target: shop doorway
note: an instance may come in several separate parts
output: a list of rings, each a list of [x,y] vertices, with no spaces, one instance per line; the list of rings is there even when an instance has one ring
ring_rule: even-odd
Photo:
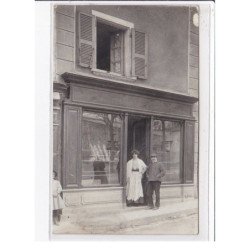
[[[133,149],[137,149],[140,153],[139,158],[141,159],[147,164],[149,163],[150,147],[150,118],[139,116],[129,116],[128,121],[128,146],[127,150],[128,154],[127,157],[128,161],[132,157],[131,152]]]
[[[149,164],[150,156],[150,131],[151,120],[149,117],[137,116],[129,116],[128,119],[128,130],[127,151],[127,158],[128,160],[132,158],[131,152],[134,148],[140,152],[139,158],[143,160],[147,166]],[[147,183],[146,174],[144,174],[142,178],[142,182],[143,192],[145,204],[147,203]]]

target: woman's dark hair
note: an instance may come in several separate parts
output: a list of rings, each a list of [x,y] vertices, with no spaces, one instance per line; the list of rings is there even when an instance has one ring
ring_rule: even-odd
[[[56,171],[53,171],[53,172],[55,175],[56,178],[58,175]]]
[[[135,149],[131,151],[131,155],[135,154],[139,155],[141,153],[137,150]]]

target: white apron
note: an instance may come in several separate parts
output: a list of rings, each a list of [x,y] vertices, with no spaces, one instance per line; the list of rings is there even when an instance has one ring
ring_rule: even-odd
[[[140,159],[132,159],[128,161],[127,166],[127,186],[126,193],[128,202],[129,201],[136,201],[143,197],[143,192],[142,185],[141,181],[143,173],[146,171],[146,166],[144,162]]]

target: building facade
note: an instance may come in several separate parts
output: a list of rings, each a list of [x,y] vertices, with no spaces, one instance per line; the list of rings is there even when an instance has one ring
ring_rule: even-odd
[[[126,162],[131,158],[130,151],[135,148],[140,151],[140,158],[148,165],[151,152],[156,153],[159,161],[165,166],[166,174],[162,183],[161,194],[162,199],[178,198],[182,199],[198,197],[198,126],[199,46],[198,9],[194,6],[140,6],[54,5],[54,30],[53,35],[54,47],[53,70],[53,169],[57,171],[63,187],[63,197],[67,206],[80,206],[88,204],[115,203],[125,203],[126,185]]]

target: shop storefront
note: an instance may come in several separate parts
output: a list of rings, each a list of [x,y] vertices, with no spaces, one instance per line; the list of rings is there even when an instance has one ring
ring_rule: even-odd
[[[125,202],[126,182],[126,163],[131,157],[130,150],[135,149],[140,150],[140,158],[148,165],[150,152],[155,152],[160,162],[165,166],[166,174],[162,183],[162,197],[180,197],[192,190],[194,174],[194,118],[192,114],[192,107],[198,98],[129,85],[82,76],[66,72],[63,77],[67,85],[65,89],[67,94],[62,105],[62,154],[61,177],[65,200],[68,205],[75,205],[108,202]]]
[[[63,197],[67,206],[108,203],[125,204],[126,184],[126,163],[131,157],[131,149],[140,150],[140,158],[148,165],[151,152],[156,153],[158,160],[165,166],[166,174],[162,183],[161,198],[180,198],[197,197],[198,183],[198,118],[199,34],[198,27],[193,24],[193,16],[198,13],[196,7],[144,6],[81,6],[59,5],[54,8],[55,19],[53,93],[53,116],[53,169],[58,172],[58,177],[63,187]]]

